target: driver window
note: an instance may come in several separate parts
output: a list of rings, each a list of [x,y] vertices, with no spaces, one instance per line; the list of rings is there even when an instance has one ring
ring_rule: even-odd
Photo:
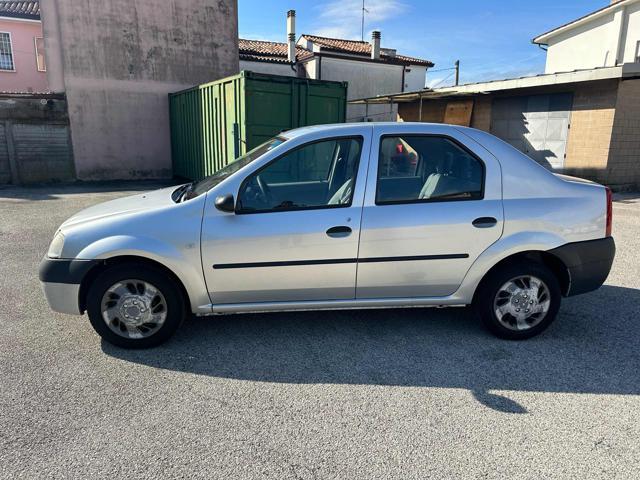
[[[337,138],[308,144],[288,152],[245,179],[240,189],[238,200],[238,213],[248,213],[348,206],[351,204],[356,173],[362,146],[362,138]]]

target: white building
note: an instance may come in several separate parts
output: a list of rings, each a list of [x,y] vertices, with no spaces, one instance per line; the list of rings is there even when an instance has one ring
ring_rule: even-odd
[[[373,32],[371,42],[367,42],[332,38],[303,34],[295,42],[295,11],[291,10],[287,15],[287,43],[239,39],[240,69],[263,73],[303,77],[307,78],[348,82],[348,100],[408,91],[424,88],[426,76],[426,70],[434,65],[431,61],[401,55],[394,49],[381,47],[381,32]],[[348,105],[347,110],[347,121],[357,121],[370,120],[375,121],[396,120],[397,106],[376,106]]]
[[[612,0],[609,5],[566,24],[553,29],[534,38],[532,42],[547,47],[545,74],[620,65],[626,63],[640,63],[640,0]]]

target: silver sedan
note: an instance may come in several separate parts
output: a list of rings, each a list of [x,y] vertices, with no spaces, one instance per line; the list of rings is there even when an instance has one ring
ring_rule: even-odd
[[[557,315],[562,297],[598,289],[608,275],[616,249],[611,234],[611,193],[605,186],[552,173],[506,143],[482,131],[455,126],[418,123],[367,123],[308,127],[290,131],[268,141],[202,181],[107,202],[82,211],[61,224],[41,265],[40,278],[52,310],[80,315],[86,311],[95,330],[108,342],[124,347],[150,347],[169,339],[188,313],[203,315],[256,311],[421,306],[473,306],[485,325],[500,338],[526,339],[545,330]]]

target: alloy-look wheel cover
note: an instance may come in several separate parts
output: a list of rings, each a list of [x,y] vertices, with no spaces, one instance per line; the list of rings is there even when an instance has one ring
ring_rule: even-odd
[[[134,279],[128,279],[117,282],[107,289],[103,296],[101,304],[102,318],[110,329],[119,336],[132,339],[139,339],[151,336],[161,328],[167,318],[167,306],[165,297],[158,288],[146,281]]]
[[[530,274],[513,278],[500,287],[494,299],[494,312],[501,325],[509,329],[518,331],[527,330],[536,326],[546,317],[550,307],[551,295],[548,286],[540,279]]]

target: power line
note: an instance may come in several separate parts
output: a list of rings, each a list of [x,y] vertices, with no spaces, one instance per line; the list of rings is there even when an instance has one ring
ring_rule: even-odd
[[[430,87],[431,89],[435,88],[441,84],[453,75],[454,75],[455,72],[453,72],[451,73],[445,77],[440,81],[436,84]]]

